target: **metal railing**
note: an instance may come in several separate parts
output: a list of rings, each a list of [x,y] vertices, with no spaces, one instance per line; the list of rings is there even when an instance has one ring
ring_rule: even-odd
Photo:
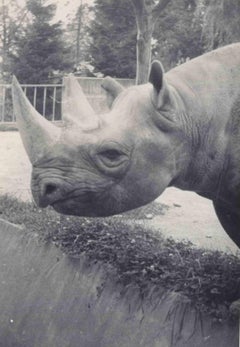
[[[62,84],[22,84],[21,86],[24,92],[32,104],[37,110],[41,114],[47,119],[51,121],[61,121],[62,119],[61,107],[62,99],[62,89],[64,88],[65,78],[63,78]],[[104,91],[101,86],[102,82],[102,78],[97,78],[79,77],[78,80],[83,89],[83,91],[93,108],[97,113],[106,111],[107,107],[106,96]],[[12,101],[11,84],[0,84],[0,123],[9,123],[16,121],[13,109]],[[117,79],[119,83],[126,87],[132,85],[135,81],[128,79]]]
[[[35,108],[37,108],[37,101],[38,93],[42,88],[42,95],[43,93],[42,102],[42,110],[41,114],[45,117],[46,116],[47,100],[47,96],[51,102],[51,107],[50,105],[51,111],[51,120],[55,121],[56,119],[56,103],[60,104],[61,102],[61,97],[63,84],[49,84],[47,85],[43,84],[35,85],[23,84],[22,87],[24,92],[28,97],[27,91],[29,88],[33,88],[33,101],[32,103]],[[60,93],[59,95],[60,99],[57,99],[57,89],[59,89]],[[50,92],[50,94],[46,93]]]
[[[45,117],[49,120],[54,121],[61,120],[61,104],[62,90],[63,84],[22,84],[21,86],[24,92],[34,107]],[[15,116],[13,110],[12,102],[11,85],[7,84],[0,84],[0,122],[15,122]]]

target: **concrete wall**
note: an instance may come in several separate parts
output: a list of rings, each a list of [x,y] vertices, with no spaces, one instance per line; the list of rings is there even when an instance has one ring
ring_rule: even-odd
[[[103,79],[104,78],[95,78],[79,77],[78,80],[83,90],[94,110],[98,113],[106,112],[108,110],[106,97],[106,93],[102,87],[101,86]],[[135,82],[134,80],[128,79],[115,79],[125,87],[128,87],[134,84]]]

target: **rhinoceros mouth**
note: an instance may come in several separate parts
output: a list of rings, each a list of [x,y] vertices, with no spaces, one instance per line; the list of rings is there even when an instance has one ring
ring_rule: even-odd
[[[77,193],[56,199],[49,204],[58,212],[67,215],[75,215],[85,217],[105,217],[113,215],[118,214],[124,210],[125,204],[124,204],[126,196],[122,194],[116,194],[116,186],[112,185],[107,185],[109,186],[100,191],[88,191]]]
[[[80,202],[76,199],[72,199],[68,198],[70,199],[64,199],[56,201],[50,205],[54,208],[55,212],[56,211],[63,214],[69,215],[73,215],[85,217],[104,217],[114,213],[112,210],[112,212],[108,209],[107,213],[106,210],[102,208],[103,207],[99,204],[98,204],[91,202],[86,203]]]
[[[74,203],[78,204],[89,205],[93,203],[96,198],[96,193],[91,191],[85,192],[72,191],[65,194],[66,195],[58,194],[61,195],[55,198],[56,199],[48,200],[44,201],[46,205],[47,206],[51,206],[64,205],[70,203],[74,204]]]
[[[44,207],[50,206],[54,208],[57,212],[70,215],[87,216],[104,216],[108,214],[105,211],[106,204],[108,206],[107,211],[112,210],[112,205],[109,199],[108,193],[111,185],[108,181],[108,185],[103,187],[98,187],[99,189],[85,189],[76,189],[69,191],[57,191],[55,197],[54,194],[50,197],[41,198],[38,194],[33,192],[34,199],[39,207],[46,208]]]

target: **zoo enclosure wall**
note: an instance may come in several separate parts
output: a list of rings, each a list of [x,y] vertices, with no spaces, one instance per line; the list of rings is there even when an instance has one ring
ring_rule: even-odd
[[[62,84],[22,84],[21,86],[30,101],[37,110],[41,114],[47,119],[51,121],[61,121],[62,119],[61,105],[62,101],[62,93],[66,79],[63,78]],[[98,113],[106,111],[107,107],[106,96],[105,92],[101,86],[103,78],[77,77],[78,80],[85,94],[93,108]],[[15,123],[16,119],[13,111],[11,87],[11,84],[0,84],[0,123]],[[125,87],[127,87],[134,84],[134,80],[128,79],[118,79],[116,80]]]

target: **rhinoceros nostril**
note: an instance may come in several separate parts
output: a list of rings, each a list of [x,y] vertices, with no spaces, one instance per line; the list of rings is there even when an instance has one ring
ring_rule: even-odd
[[[56,201],[61,193],[61,188],[59,184],[43,182],[41,182],[40,189],[40,190],[33,191],[34,193],[34,198],[37,203],[40,207],[46,207]]]
[[[57,189],[57,186],[54,184],[47,184],[45,187],[45,193],[46,195],[50,195],[54,193]]]

